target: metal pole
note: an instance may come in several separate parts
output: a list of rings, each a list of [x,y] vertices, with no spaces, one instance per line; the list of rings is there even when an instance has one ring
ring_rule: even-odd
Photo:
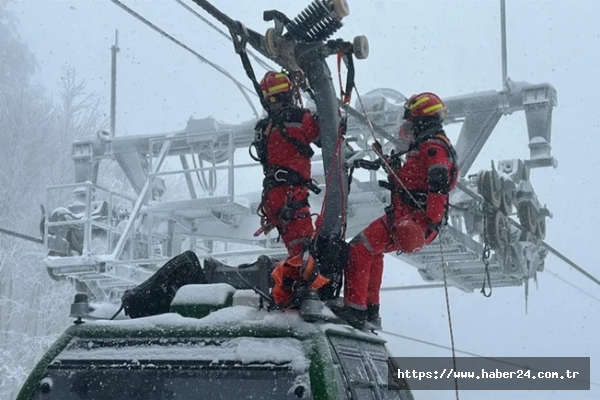
[[[169,151],[170,150],[173,138],[171,137],[164,141],[163,145],[159,154],[157,162],[153,165],[146,181],[134,205],[129,217],[123,230],[120,234],[121,235],[110,257],[111,261],[114,261],[118,259],[123,249],[133,227],[134,223],[137,218],[141,208],[145,201],[148,194],[151,190],[152,185],[156,172],[158,172]],[[133,239],[131,248],[133,249]]]
[[[111,48],[111,93],[110,116],[110,136],[112,139],[115,135],[115,131],[116,105],[116,95],[117,59],[117,54],[119,50],[118,45],[118,30],[115,30],[115,44]]]
[[[301,54],[298,61],[314,91],[316,105],[319,116],[323,164],[326,180],[330,179],[331,185],[327,188],[328,192],[322,215],[321,235],[325,237],[333,237],[341,234],[343,217],[347,211],[348,181],[347,171],[344,165],[343,145],[336,151],[340,126],[339,105],[332,79],[326,60],[315,55],[315,51],[309,51],[303,52],[302,49],[296,48],[296,52]]]
[[[501,34],[502,56],[502,82],[503,86],[506,85],[508,76],[507,73],[507,51],[506,28],[506,13],[505,0],[500,0],[501,12]]]

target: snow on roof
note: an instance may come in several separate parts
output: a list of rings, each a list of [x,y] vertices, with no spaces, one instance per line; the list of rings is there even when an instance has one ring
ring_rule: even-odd
[[[112,317],[120,308],[120,304],[104,302],[102,303],[90,303],[89,306],[94,311],[90,311],[88,315],[93,318],[103,319],[107,319]],[[121,311],[114,319],[128,319],[128,317]]]
[[[94,340],[83,340],[76,337],[68,346],[72,348],[67,348],[56,357],[53,362],[71,360],[115,360],[115,363],[123,360],[136,362],[140,360],[161,361],[175,361],[179,360],[194,361],[209,361],[214,364],[221,362],[238,362],[242,364],[288,364],[294,372],[300,374],[306,372],[310,364],[300,340],[292,338],[268,338],[238,337],[236,338],[228,338],[193,340],[173,342],[166,341],[162,344],[129,343],[128,345],[111,347],[97,346]]]
[[[128,329],[153,328],[205,328],[228,329],[234,326],[244,325],[245,326],[267,327],[286,329],[297,329],[302,330],[307,324],[297,313],[289,312],[284,313],[275,311],[269,312],[246,306],[236,306],[234,307],[229,307],[218,310],[201,319],[184,317],[175,313],[169,313],[148,317],[115,321],[101,320],[85,322],[90,326],[116,327]]]
[[[224,283],[217,283],[213,284],[191,284],[183,286],[177,290],[176,294],[171,304],[174,305],[202,304],[211,305],[220,305],[226,303],[227,299],[235,293],[236,289],[231,285]]]
[[[172,328],[193,329],[229,330],[242,327],[246,328],[290,330],[300,335],[306,335],[319,332],[334,331],[344,334],[350,334],[369,340],[383,340],[373,334],[357,330],[347,325],[342,325],[331,322],[323,322],[309,323],[302,319],[297,310],[289,310],[285,312],[259,310],[253,307],[240,305],[225,308],[214,311],[207,316],[200,319],[184,317],[175,313],[170,313],[154,316],[134,319],[114,320],[98,320],[86,321],[85,325],[91,328],[96,327],[110,328],[109,327],[134,330],[145,329],[168,329]],[[324,307],[322,313],[326,318],[334,315],[328,308]]]
[[[239,289],[234,293],[233,298],[233,306],[239,305],[250,306],[248,307],[258,308],[260,301],[260,296],[251,289]]]

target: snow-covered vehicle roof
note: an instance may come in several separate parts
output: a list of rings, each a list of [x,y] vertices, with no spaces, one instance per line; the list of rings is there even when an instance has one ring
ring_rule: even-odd
[[[134,319],[90,320],[70,326],[39,362],[21,390],[18,399],[57,399],[66,400],[87,398],[125,400],[146,393],[144,399],[198,398],[199,393],[207,398],[314,399],[376,398],[395,399],[412,399],[409,389],[388,391],[388,353],[383,339],[374,334],[360,331],[348,326],[325,321],[316,323],[305,322],[296,311],[265,311],[252,306],[232,304],[234,293],[229,285],[202,285],[204,290],[194,285],[181,287],[171,305],[172,313]],[[331,311],[325,307],[324,312],[326,317]],[[151,381],[154,389],[147,393]],[[96,313],[103,313],[102,308],[96,308]]]

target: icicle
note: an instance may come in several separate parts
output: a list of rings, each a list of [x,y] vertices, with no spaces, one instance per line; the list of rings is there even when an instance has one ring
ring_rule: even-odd
[[[527,316],[528,314],[528,303],[529,285],[529,281],[530,280],[526,279],[525,284],[525,312]]]

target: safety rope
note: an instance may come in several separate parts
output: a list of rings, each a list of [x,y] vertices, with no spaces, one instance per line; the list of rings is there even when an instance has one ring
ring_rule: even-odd
[[[240,269],[250,268],[255,264],[239,264],[235,269],[238,276],[242,282],[246,284],[248,288],[252,290],[259,295],[262,299],[266,300],[269,304],[270,309],[276,308],[277,306],[273,301],[272,297],[266,294],[261,290],[253,285],[241,274]]]
[[[215,65],[199,54],[184,44],[165,32],[156,27],[123,4],[117,0],[110,0],[129,13],[183,48],[209,64],[233,80],[238,87],[255,94],[254,92],[242,84],[217,65]],[[368,126],[372,134],[374,130],[383,137],[393,142],[398,143],[396,138],[391,135],[378,125],[372,125],[369,119],[352,107],[348,105],[347,110],[348,114],[355,118],[360,122]],[[584,269],[580,267],[561,253],[544,241],[540,240],[541,244],[549,251],[561,260],[585,276],[596,284],[600,285],[600,281]],[[228,27],[228,21],[225,21],[220,15],[216,15],[213,9],[206,9],[204,2],[195,1],[214,17]],[[458,188],[473,199],[478,200],[480,197],[458,181],[457,188]],[[509,223],[523,231],[527,230],[511,218],[508,218]],[[256,116],[257,114],[256,110],[244,91],[242,90],[244,96],[251,106]],[[223,34],[223,32],[203,18],[200,18],[206,23]],[[272,69],[265,62],[266,68]],[[313,101],[315,97],[311,96]],[[312,93],[306,92],[310,95]],[[365,110],[363,105],[363,111]]]
[[[419,203],[405,185],[399,178],[387,161],[384,155],[383,155],[381,146],[376,137],[374,131],[373,126],[366,112],[366,108],[365,108],[358,90],[355,85],[354,88],[357,94],[358,99],[360,104],[369,129],[372,136],[375,141],[372,148],[375,153],[379,158],[384,166],[385,169],[404,190],[408,194],[411,199],[417,206],[420,210],[424,212],[424,210]]]
[[[348,110],[351,99],[352,92],[355,88],[355,72],[352,53],[345,54],[341,51],[338,52],[337,61],[338,76],[340,88],[340,101],[342,105],[343,115],[342,114],[342,110],[339,110],[340,121],[338,142],[335,155],[333,159],[337,159],[338,155],[341,151],[343,139],[346,133],[347,126]],[[347,226],[347,196],[342,196],[341,202],[342,216],[342,225],[341,238],[344,239],[345,237]],[[342,87],[341,69],[341,65],[342,59],[347,67],[346,88]],[[346,183],[342,181],[342,175],[339,173],[339,180],[340,192],[343,192],[343,185]],[[348,192],[349,194],[351,182],[350,179],[347,183]]]
[[[489,244],[487,228],[485,222],[484,223],[483,233],[484,239],[484,243],[482,255],[482,261],[484,264],[484,277],[482,285],[480,292],[487,298],[491,297],[492,293],[492,288],[490,275],[489,268],[489,261],[491,253],[491,249]],[[486,279],[488,284],[489,290],[489,294],[487,294],[485,289],[486,285]]]
[[[120,307],[117,312],[112,315],[113,316],[108,319],[110,320],[114,320],[121,312],[124,308],[125,304],[126,303],[122,302]]]
[[[458,371],[456,363],[456,356],[454,340],[454,336],[452,324],[450,304],[447,281],[446,270],[446,266],[443,249],[441,234],[441,229],[438,235],[438,239],[440,247],[440,254],[441,258],[442,268],[444,283],[444,287],[446,303],[450,336],[451,342],[453,365],[454,371]],[[454,376],[455,387],[455,391],[456,399],[459,400],[458,380],[456,374]]]

